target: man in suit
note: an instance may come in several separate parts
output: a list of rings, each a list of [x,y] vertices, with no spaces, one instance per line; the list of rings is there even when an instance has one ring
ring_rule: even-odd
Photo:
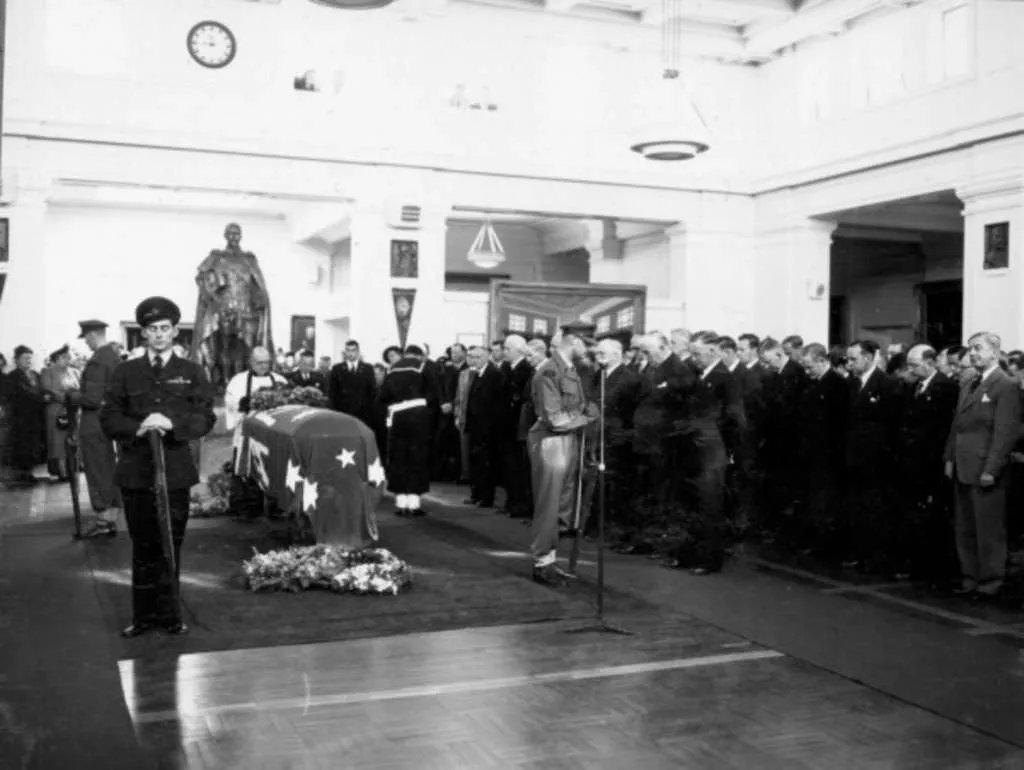
[[[759,460],[765,474],[763,515],[765,527],[776,532],[790,525],[801,486],[798,463],[799,453],[798,431],[800,398],[808,379],[802,367],[795,363],[779,342],[767,337],[757,350],[765,370],[771,373],[769,378],[762,380],[764,403],[761,450]]]
[[[475,347],[470,350],[470,365],[475,371],[467,394],[465,418],[465,429],[469,442],[471,490],[466,504],[475,504],[482,508],[493,508],[496,488],[499,484],[502,465],[502,452],[505,437],[502,432],[507,424],[508,401],[505,380],[498,366],[488,359],[488,351],[482,347]]]
[[[690,502],[690,481],[698,473],[688,440],[688,411],[691,397],[698,381],[697,369],[691,360],[683,362],[673,350],[669,339],[659,331],[644,336],[641,345],[650,361],[634,415],[634,455],[637,461],[638,488],[646,491],[645,500],[634,500],[632,504],[642,506],[643,526],[660,526],[678,518],[684,506]],[[651,553],[651,544],[639,541],[623,549],[631,553]]]
[[[315,369],[315,356],[313,352],[308,350],[301,350],[298,356],[298,368],[287,377],[292,387],[312,387],[316,388],[326,395],[327,387],[326,380],[323,374]]]
[[[892,574],[897,570],[893,563],[894,539],[893,503],[898,422],[902,395],[899,383],[877,367],[879,345],[871,340],[855,341],[847,350],[850,370],[846,454],[847,506],[845,525],[849,534],[847,541],[852,552],[847,554],[847,566],[858,566],[867,572],[877,568]]]
[[[623,359],[623,340],[609,337],[599,341],[594,355],[599,366],[595,391],[600,399],[600,379],[604,376],[604,427],[606,478],[607,521],[612,524],[620,539],[629,540],[636,532],[638,524],[630,502],[635,484],[632,452],[634,415],[640,395],[641,376],[627,366]]]
[[[847,413],[850,397],[847,381],[833,370],[828,350],[822,344],[812,343],[802,349],[801,363],[808,376],[808,383],[801,394],[798,410],[799,476],[803,483],[799,495],[800,502],[793,530],[787,533],[792,542],[802,548],[809,548],[828,558],[841,556],[840,537],[844,534],[838,526],[843,518],[836,513],[844,501],[845,439]]]
[[[691,446],[695,472],[692,478],[694,497],[693,506],[696,523],[689,533],[690,541],[679,545],[663,566],[674,568],[688,567],[693,574],[702,575],[720,571],[725,559],[727,544],[725,510],[726,473],[729,455],[736,451],[746,423],[742,402],[741,385],[722,363],[718,350],[719,337],[712,331],[699,331],[692,336],[689,343],[694,362],[701,373],[694,389],[688,413],[687,442]]]
[[[469,354],[466,350],[467,364],[459,373],[455,398],[453,405],[456,427],[459,433],[460,443],[460,484],[470,484],[470,462],[469,439],[465,429],[466,419],[466,412],[470,387],[477,373],[477,369],[469,362]]]
[[[80,336],[93,353],[84,369],[79,389],[66,393],[67,404],[80,407],[79,430],[79,444],[92,508],[96,515],[95,523],[83,534],[84,537],[115,536],[118,511],[121,507],[121,495],[114,482],[116,459],[113,441],[103,433],[99,418],[102,399],[115,370],[121,363],[121,358],[113,343],[108,343],[106,339],[107,324],[99,320],[80,321]]]
[[[945,475],[955,481],[955,517],[956,543],[963,580],[961,591],[987,597],[997,596],[1005,581],[1007,550],[1005,520],[1009,457],[1021,432],[1021,397],[1017,384],[998,366],[1001,339],[996,334],[978,333],[969,339],[970,363],[979,374],[962,386],[945,452]]]
[[[152,430],[159,434],[163,443],[175,565],[180,569],[180,550],[189,516],[190,488],[200,480],[189,442],[202,438],[212,430],[217,419],[213,409],[213,391],[201,367],[172,353],[181,311],[172,301],[161,297],[151,297],[138,305],[135,316],[146,338],[146,355],[124,363],[114,371],[100,410],[99,420],[105,434],[120,445],[115,482],[121,489],[132,548],[132,623],[121,632],[127,638],[136,637],[159,625],[172,634],[184,634],[189,630],[170,601],[172,582],[177,583],[180,575],[170,573],[157,514],[154,459],[148,435]]]
[[[361,360],[359,343],[355,340],[348,340],[343,351],[343,361],[332,368],[328,384],[328,400],[331,408],[348,414],[355,417],[371,427],[375,425],[374,410],[377,393],[377,385],[372,366]]]
[[[940,582],[950,579],[957,573],[954,533],[951,525],[953,498],[949,484],[943,477],[943,457],[958,398],[958,386],[938,370],[936,350],[927,345],[916,345],[907,353],[908,375],[913,381],[912,390],[905,399],[900,422],[899,445],[901,508],[897,516],[898,536],[896,541],[901,566],[905,565],[914,578]]]
[[[438,380],[438,386],[440,401],[440,412],[436,436],[434,477],[441,481],[460,481],[466,477],[461,471],[463,461],[461,447],[461,433],[456,423],[456,408],[459,392],[460,377],[467,368],[465,346],[460,343],[455,343],[448,349],[449,363],[442,368]]]
[[[528,462],[525,445],[518,439],[522,409],[528,396],[526,392],[535,370],[528,361],[529,348],[525,339],[521,335],[513,334],[504,339],[504,354],[509,367],[506,385],[508,404],[506,425],[503,429],[503,447],[501,451],[504,462],[504,485],[507,491],[504,513],[513,518],[525,519],[531,515]]]

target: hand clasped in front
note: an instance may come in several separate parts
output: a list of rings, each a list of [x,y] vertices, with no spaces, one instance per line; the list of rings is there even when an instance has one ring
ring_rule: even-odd
[[[143,420],[136,434],[139,437],[143,436],[150,431],[156,431],[162,436],[172,430],[173,426],[169,418],[160,413],[152,413]]]

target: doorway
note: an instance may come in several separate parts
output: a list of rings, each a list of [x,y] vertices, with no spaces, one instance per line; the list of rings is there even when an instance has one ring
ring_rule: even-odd
[[[919,284],[916,288],[919,304],[920,323],[917,338],[928,343],[938,350],[954,345],[961,344],[963,336],[963,280],[959,279]]]

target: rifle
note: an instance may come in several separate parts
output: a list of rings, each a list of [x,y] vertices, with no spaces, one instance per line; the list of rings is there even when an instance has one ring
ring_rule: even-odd
[[[172,519],[166,473],[166,463],[162,436],[155,430],[150,430],[147,434],[153,457],[154,469],[154,488],[158,522],[162,545],[169,574],[171,598],[175,622],[181,622],[181,615],[177,567],[173,536]]]
[[[80,503],[79,474],[79,407],[70,405],[65,408],[68,425],[64,445],[66,470],[68,475],[73,511],[74,527],[73,540],[80,540],[82,536],[82,516]]]

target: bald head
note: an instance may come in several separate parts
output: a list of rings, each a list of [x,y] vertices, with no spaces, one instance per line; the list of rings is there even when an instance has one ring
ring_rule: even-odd
[[[598,342],[596,353],[596,358],[598,362],[602,367],[610,369],[622,364],[623,354],[623,347],[621,342],[615,339],[607,338]]]
[[[258,376],[266,376],[270,370],[272,359],[270,351],[266,347],[258,346],[253,348],[250,354],[250,367],[254,374]]]
[[[535,367],[545,360],[547,353],[547,344],[541,339],[532,339],[527,344],[527,359],[530,365]]]

